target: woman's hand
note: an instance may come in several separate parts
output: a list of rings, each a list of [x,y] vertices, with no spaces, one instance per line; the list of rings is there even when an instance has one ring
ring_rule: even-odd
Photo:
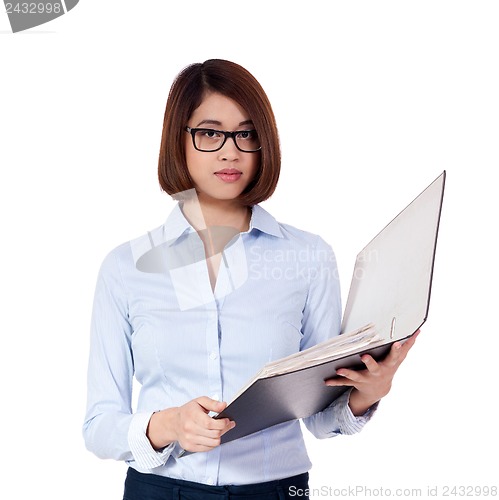
[[[226,403],[217,401],[204,396],[195,399],[182,406],[171,408],[154,413],[151,417],[147,431],[147,436],[155,449],[164,448],[176,440],[184,450],[192,452],[209,451],[220,444],[222,435],[235,426],[235,422],[226,418],[217,420],[207,415],[211,411],[219,413],[226,407]]]
[[[383,397],[390,391],[393,378],[397,370],[414,344],[419,333],[419,330],[402,344],[401,342],[394,342],[388,355],[383,361],[377,362],[369,355],[363,355],[361,358],[367,369],[358,371],[342,368],[337,371],[338,377],[326,380],[326,385],[331,386],[353,386],[354,388],[350,396],[349,405],[353,414],[357,416],[364,414],[369,408]]]

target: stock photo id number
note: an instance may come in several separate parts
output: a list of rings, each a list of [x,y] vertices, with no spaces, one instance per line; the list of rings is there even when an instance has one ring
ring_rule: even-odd
[[[79,0],[62,0],[48,1],[28,2],[4,1],[5,12],[8,17],[11,28],[13,33],[24,31],[29,29],[49,22],[65,14],[74,8],[79,2]]]

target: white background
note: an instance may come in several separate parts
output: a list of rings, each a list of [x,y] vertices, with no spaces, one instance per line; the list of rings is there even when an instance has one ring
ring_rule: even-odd
[[[111,248],[162,223],[174,203],[157,187],[156,168],[164,107],[172,79],[185,65],[214,57],[232,59],[249,69],[265,87],[277,117],[283,148],[283,172],[276,194],[264,205],[280,220],[322,235],[336,249],[345,301],[355,254],[394,216],[445,168],[448,174],[429,320],[375,417],[360,435],[318,442],[306,435],[312,462],[311,487],[343,488],[363,486],[380,489],[421,488],[424,497],[428,487],[451,485],[497,485],[497,368],[497,172],[499,168],[499,7],[496,1],[254,1],[248,2],[81,0],[74,10],[52,22],[23,33],[11,34],[6,13],[0,12],[0,88],[1,346],[0,350],[2,491],[11,483],[16,490],[7,498],[102,499],[121,498],[125,465],[99,460],[85,450],[80,431],[84,412],[89,320],[96,274],[103,257]]]

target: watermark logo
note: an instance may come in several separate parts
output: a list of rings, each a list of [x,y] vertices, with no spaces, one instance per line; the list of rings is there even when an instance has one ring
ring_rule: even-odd
[[[13,33],[23,31],[49,22],[65,14],[76,6],[80,0],[59,0],[31,2],[13,1],[4,1],[5,8]]]
[[[171,280],[180,311],[182,311],[213,303],[214,298],[220,299],[240,288],[248,279],[246,254],[243,242],[237,229],[229,226],[207,226],[195,188],[175,195],[174,199],[180,201],[183,213],[187,212],[197,230],[185,227],[183,232],[171,239],[167,238],[165,232],[156,230],[130,242],[135,264],[137,270],[144,273],[161,274],[167,273]],[[218,270],[215,288],[210,292],[201,278],[209,268]],[[179,224],[178,219],[174,224]]]

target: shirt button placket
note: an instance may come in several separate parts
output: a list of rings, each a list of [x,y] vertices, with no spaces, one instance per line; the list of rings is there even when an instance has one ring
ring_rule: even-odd
[[[209,320],[207,326],[206,336],[208,384],[209,392],[208,396],[212,399],[217,400],[222,400],[223,395],[222,388],[222,381],[220,360],[219,327],[218,307],[210,311]],[[220,447],[215,447],[207,456],[206,473],[214,485],[216,482],[214,478],[218,477],[218,473],[220,456]]]

